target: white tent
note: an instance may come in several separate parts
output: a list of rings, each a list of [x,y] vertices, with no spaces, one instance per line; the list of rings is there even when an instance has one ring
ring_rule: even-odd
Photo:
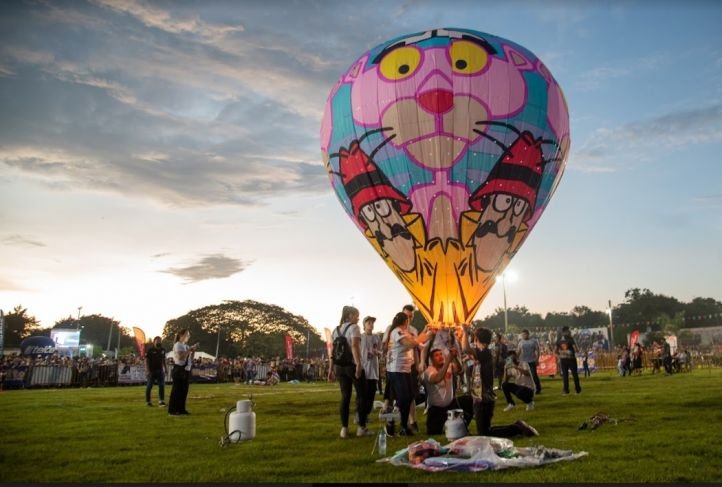
[[[195,360],[196,359],[200,358],[202,359],[206,359],[215,360],[215,356],[213,356],[204,352],[200,351],[196,351],[194,355]],[[172,358],[173,356],[173,352],[171,351],[166,354],[166,358]]]

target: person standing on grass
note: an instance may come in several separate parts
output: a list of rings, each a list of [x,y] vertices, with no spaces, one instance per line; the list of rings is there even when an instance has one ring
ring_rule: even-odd
[[[492,339],[492,333],[489,329],[481,327],[473,331],[475,348],[472,348],[468,334],[465,329],[462,337],[463,351],[472,354],[475,358],[475,362],[472,383],[472,390],[473,408],[478,436],[492,436],[504,438],[509,438],[517,436],[539,436],[538,431],[524,421],[520,420],[512,424],[500,426],[491,426],[491,421],[494,413],[496,396],[494,392],[494,366],[492,354],[489,347]]]
[[[173,349],[173,357],[174,363],[171,375],[172,377],[172,386],[168,409],[168,414],[174,416],[191,414],[186,410],[186,401],[189,389],[190,373],[190,369],[189,365],[192,364],[193,355],[198,346],[198,342],[192,346],[188,346],[187,343],[190,337],[190,330],[183,328],[176,334]]]
[[[359,310],[352,306],[343,306],[339,326],[334,329],[331,337],[333,342],[338,338],[345,339],[351,352],[348,362],[334,363],[333,358],[329,358],[336,379],[339,383],[341,393],[340,410],[340,416],[342,427],[340,433],[340,438],[348,438],[349,411],[352,393],[352,387],[356,392],[356,410],[358,414],[358,423],[357,436],[365,436],[373,433],[366,428],[367,416],[365,394],[366,390],[365,379],[361,350],[361,333],[358,325],[359,317]]]
[[[368,316],[363,319],[364,332],[361,337],[361,355],[363,363],[364,374],[366,379],[365,400],[367,418],[373,409],[373,404],[379,378],[379,358],[381,351],[380,338],[373,334],[373,330],[376,318],[372,316]]]
[[[560,337],[556,344],[556,354],[559,360],[560,368],[563,381],[563,395],[569,395],[569,374],[571,371],[575,387],[576,394],[581,394],[581,389],[577,367],[576,354],[577,350],[576,345],[568,326],[564,326]]]
[[[153,340],[153,346],[146,351],[145,360],[145,368],[147,384],[146,385],[145,397],[147,406],[152,406],[151,397],[151,391],[155,381],[158,385],[159,407],[165,406],[164,398],[165,378],[167,373],[166,352],[161,343],[161,337],[157,336]]]
[[[415,409],[415,396],[418,390],[418,385],[413,382],[412,371],[415,365],[414,350],[427,340],[427,329],[417,336],[410,332],[410,319],[407,313],[401,312],[395,315],[389,332],[389,359],[387,365],[387,378],[393,391],[393,395],[397,402],[400,414],[401,428],[399,433],[403,436],[413,436],[416,432],[409,427],[410,416],[409,414],[412,404]]]
[[[537,372],[537,366],[540,354],[540,349],[538,341],[534,338],[530,338],[529,330],[525,329],[522,333],[521,339],[517,346],[517,354],[519,361],[527,364],[529,368],[531,375],[535,385],[535,393],[540,394],[542,390],[540,381]]]

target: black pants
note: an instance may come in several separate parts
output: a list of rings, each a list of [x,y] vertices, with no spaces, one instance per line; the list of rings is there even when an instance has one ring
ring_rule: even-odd
[[[367,418],[371,413],[373,409],[373,405],[377,387],[378,379],[366,379],[366,390],[364,395],[365,399],[365,409]]]
[[[412,401],[415,401],[415,394],[418,389],[412,382],[412,377],[411,373],[391,372],[387,372],[387,379],[390,384],[399,409],[401,425],[403,429],[408,428],[408,420]]]
[[[581,390],[578,374],[577,365],[576,359],[560,359],[560,366],[562,375],[563,383],[563,393],[569,393],[569,372],[571,372],[573,379],[575,387],[575,391],[580,394]]]
[[[342,366],[335,365],[335,374],[341,390],[340,413],[341,422],[343,427],[348,427],[350,406],[352,391],[352,387],[356,392],[356,408],[359,418],[359,427],[365,427],[367,423],[367,419],[368,413],[366,409],[366,380],[362,370],[361,377],[357,379],[355,376],[356,365]]]
[[[541,385],[540,380],[538,376],[537,369],[537,362],[528,362],[529,367],[532,378],[536,387],[536,392],[537,394],[541,392]]]
[[[506,398],[507,404],[515,404],[511,394],[516,395],[520,399],[526,404],[532,403],[534,395],[534,391],[530,388],[518,385],[518,384],[508,382],[502,383],[502,389]]]
[[[449,410],[462,409],[465,423],[467,428],[473,418],[473,401],[470,395],[456,397],[447,407],[430,406],[427,412],[427,418],[426,423],[428,435],[438,435],[444,433],[444,426],[448,416],[447,413]]]
[[[491,426],[491,420],[493,416],[495,406],[495,402],[482,402],[478,401],[473,403],[474,414],[477,430],[477,435],[482,436],[492,436],[504,438],[508,438],[523,435],[523,430],[518,425],[514,424],[499,426]]]
[[[186,370],[184,366],[174,365],[171,375],[173,382],[168,407],[168,414],[186,412],[186,402],[189,386],[190,372]]]

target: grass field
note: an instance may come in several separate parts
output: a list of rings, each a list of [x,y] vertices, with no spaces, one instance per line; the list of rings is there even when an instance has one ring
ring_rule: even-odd
[[[543,394],[537,397],[537,408],[527,413],[522,406],[505,414],[503,397],[498,401],[493,425],[524,419],[539,429],[540,437],[514,440],[516,446],[540,445],[590,453],[582,459],[535,468],[467,473],[430,473],[378,463],[371,454],[375,437],[339,439],[338,390],[336,383],[286,384],[272,387],[225,384],[191,384],[188,402],[190,416],[170,417],[163,408],[145,406],[143,387],[72,389],[43,389],[0,392],[0,482],[67,483],[308,483],[319,482],[362,483],[395,482],[422,483],[527,483],[591,483],[644,482],[667,483],[719,482],[722,475],[722,369],[697,369],[689,373],[620,378],[604,371],[582,380],[583,395],[561,396],[561,379],[542,378]],[[257,439],[220,448],[225,411],[251,392],[255,396],[257,419]],[[576,431],[579,425],[600,410],[621,421],[617,425],[606,424],[594,431]],[[406,446],[407,438],[389,439],[388,454]],[[379,426],[376,410],[370,428],[376,430]],[[419,426],[425,431],[424,416],[419,408]],[[443,444],[448,443],[442,435],[436,437]]]

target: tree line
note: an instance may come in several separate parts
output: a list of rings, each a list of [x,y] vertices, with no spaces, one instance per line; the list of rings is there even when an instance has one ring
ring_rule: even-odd
[[[325,338],[303,317],[292,313],[278,306],[250,300],[241,301],[230,300],[196,309],[166,322],[162,334],[164,346],[170,351],[176,331],[187,327],[191,332],[191,342],[200,342],[200,349],[214,355],[217,347],[220,355],[231,356],[285,356],[285,336],[291,335],[294,345],[294,356],[320,356],[325,350]],[[625,292],[625,301],[612,308],[614,339],[614,343],[626,343],[626,335],[634,329],[618,324],[641,324],[636,329],[677,334],[682,327],[722,326],[722,302],[715,299],[698,297],[689,302],[684,302],[672,297],[654,293],[647,289],[633,288]],[[94,344],[94,353],[119,348],[122,354],[131,351],[137,352],[131,331],[115,319],[97,314],[62,318],[46,329],[23,306],[17,306],[5,316],[5,348],[18,347],[24,338],[35,335],[49,336],[52,328],[81,329],[80,344]],[[576,306],[568,312],[549,312],[544,316],[531,312],[524,305],[507,309],[509,332],[518,332],[524,329],[558,329],[565,325],[571,328],[588,328],[605,327],[610,323],[607,310],[594,310],[586,306]],[[497,308],[492,314],[473,323],[496,330],[504,330],[504,308]],[[419,330],[426,324],[422,316],[417,312],[412,323]],[[701,316],[706,318],[692,323],[689,318]]]

